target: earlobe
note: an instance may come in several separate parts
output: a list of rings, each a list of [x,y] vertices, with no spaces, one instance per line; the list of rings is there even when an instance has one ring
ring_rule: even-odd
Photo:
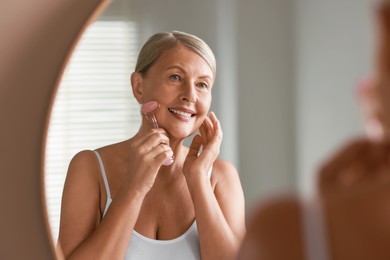
[[[143,98],[142,83],[143,79],[142,75],[138,72],[133,72],[131,75],[131,82],[133,94],[134,96],[141,105],[143,102]]]

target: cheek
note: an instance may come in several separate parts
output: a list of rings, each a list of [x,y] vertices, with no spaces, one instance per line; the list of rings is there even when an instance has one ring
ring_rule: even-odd
[[[144,91],[143,95],[145,102],[150,101],[156,101],[162,104],[166,103],[168,98],[169,99],[172,96],[171,93],[170,93],[164,89],[164,86],[163,86],[157,82],[150,82],[144,87]]]
[[[199,102],[200,106],[199,104],[199,110],[200,114],[202,114],[207,115],[210,109],[211,105],[211,96],[207,96],[209,97],[205,97],[204,99],[200,99]]]

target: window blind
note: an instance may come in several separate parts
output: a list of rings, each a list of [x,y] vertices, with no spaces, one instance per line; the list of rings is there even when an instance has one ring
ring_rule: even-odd
[[[130,74],[134,69],[138,52],[137,47],[137,27],[134,22],[124,21],[100,21],[92,23],[83,35],[71,58],[61,81],[54,103],[49,126],[46,146],[45,165],[45,188],[49,221],[53,237],[56,243],[58,236],[62,192],[68,166],[71,159],[77,152],[87,149],[95,149],[102,146],[124,140],[135,134],[140,125],[139,106],[132,94],[130,82]]]

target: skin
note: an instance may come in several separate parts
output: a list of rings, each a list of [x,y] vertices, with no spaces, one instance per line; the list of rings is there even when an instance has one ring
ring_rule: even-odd
[[[71,259],[123,259],[126,249],[131,238],[133,229],[144,236],[154,239],[164,240],[176,238],[184,233],[196,219],[198,229],[202,259],[234,259],[245,233],[244,197],[237,171],[231,163],[217,159],[223,135],[219,122],[214,113],[208,114],[212,98],[211,91],[214,79],[211,69],[201,57],[189,49],[181,46],[164,51],[145,75],[135,72],[130,76],[134,95],[140,104],[155,100],[161,105],[156,115],[160,128],[154,129],[144,117],[137,135],[123,142],[99,148],[107,174],[111,193],[113,200],[105,217],[101,220],[107,198],[103,180],[96,156],[90,151],[82,151],[73,158],[70,164],[64,189],[59,238],[59,243],[66,258]],[[194,133],[198,129],[200,134],[195,136],[189,149],[183,145],[183,139]],[[182,111],[190,111],[194,115],[190,118],[179,116],[171,112],[171,108]],[[174,155],[176,161],[170,166],[162,166],[163,162]],[[207,173],[212,167],[212,176],[210,181]]]
[[[357,260],[374,259],[384,260],[390,258],[388,247],[390,240],[390,166],[389,162],[390,154],[389,126],[390,118],[390,90],[389,86],[390,64],[390,5],[382,2],[375,6],[375,14],[378,30],[376,62],[376,70],[372,78],[362,84],[358,92],[367,129],[367,136],[355,139],[344,145],[327,160],[323,164],[318,173],[318,202],[322,205],[326,231],[326,238],[330,259],[340,260],[351,259]],[[302,200],[295,196],[270,199],[262,205],[253,213],[248,228],[248,232],[237,259],[244,260],[265,259],[269,260],[284,259],[305,259],[305,245],[302,233]]]

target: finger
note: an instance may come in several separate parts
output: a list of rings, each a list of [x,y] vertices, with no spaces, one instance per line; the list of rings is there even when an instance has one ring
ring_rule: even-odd
[[[204,122],[205,128],[206,126],[207,141],[210,142],[211,138],[212,140],[213,134],[213,125],[209,117],[206,117]]]
[[[160,132],[154,132],[153,134],[149,135],[147,139],[141,144],[139,150],[141,154],[147,153],[149,152],[155,147],[161,144],[169,145],[169,138],[164,134]]]
[[[158,154],[154,157],[154,162],[155,162],[160,166],[161,166],[169,159],[173,157],[173,153],[172,148],[171,150],[169,146],[169,149],[165,150]],[[164,146],[166,146],[165,144]]]
[[[208,163],[213,163],[217,158],[220,152],[220,149],[223,135],[221,127],[219,122],[215,115],[216,114],[211,114],[211,117],[210,122],[213,121],[213,135],[209,141],[208,145],[204,148],[203,152],[199,156]]]
[[[165,130],[161,128],[154,128],[156,129],[151,129],[146,133],[141,135],[137,135],[133,142],[134,143],[138,145],[140,145],[142,144],[151,136],[156,133],[159,133],[164,135],[167,136],[167,134]]]
[[[220,123],[214,112],[211,112],[210,115],[210,119],[213,125],[213,128],[214,132],[222,132],[221,128]]]
[[[202,139],[202,143],[204,147],[207,145],[208,141],[207,136],[207,132],[206,127],[204,123],[204,121],[199,129],[200,135]]]
[[[160,144],[158,145],[149,151],[148,156],[150,156],[150,158],[154,158],[158,156],[160,154],[170,150],[171,152],[172,150],[173,149],[169,146],[165,144]]]
[[[202,139],[200,135],[196,135],[193,139],[189,148],[188,156],[187,157],[197,158],[200,150],[200,148],[202,144]]]
[[[216,116],[212,111],[210,114],[210,121],[213,125],[213,134],[211,139],[210,142],[212,145],[216,145],[220,146],[220,145],[222,141],[223,134],[220,123]]]

